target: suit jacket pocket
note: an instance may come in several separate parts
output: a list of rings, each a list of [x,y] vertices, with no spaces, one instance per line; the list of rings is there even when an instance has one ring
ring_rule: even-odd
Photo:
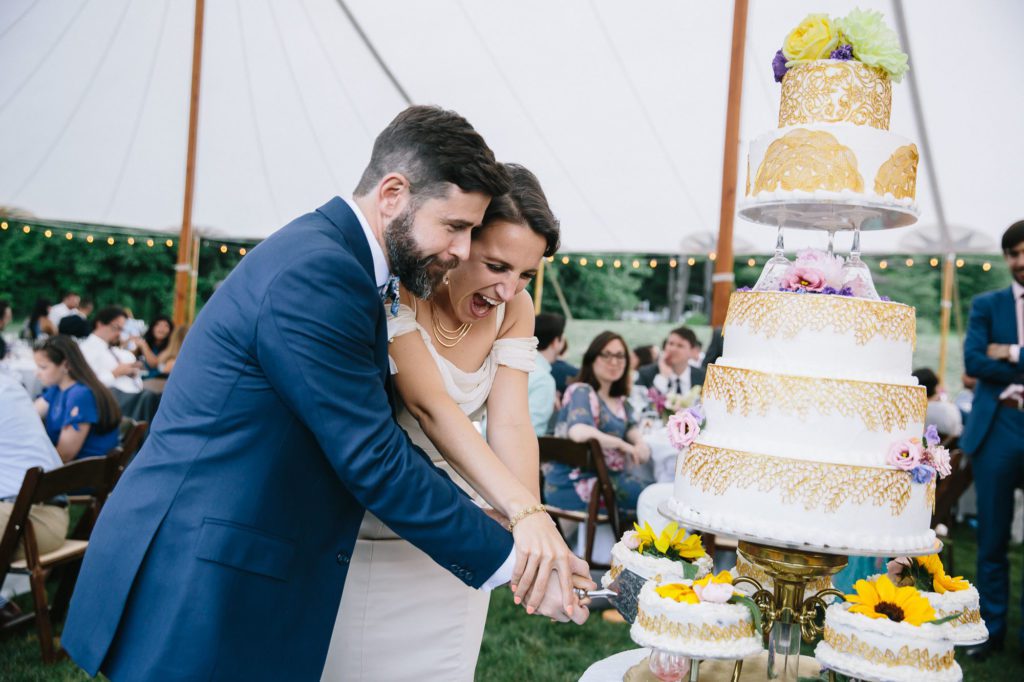
[[[229,521],[205,517],[196,550],[197,558],[283,581],[288,579],[292,562],[296,551],[294,543],[286,539],[270,535],[258,529]]]

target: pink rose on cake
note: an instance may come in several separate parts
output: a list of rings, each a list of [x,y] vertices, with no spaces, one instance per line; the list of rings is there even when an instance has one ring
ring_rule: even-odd
[[[827,252],[816,249],[809,248],[798,251],[796,255],[795,265],[812,267],[822,272],[826,281],[826,285],[838,289],[842,288],[844,259],[838,255],[829,256]]]
[[[691,445],[699,434],[705,417],[699,408],[693,407],[686,410],[680,411],[670,417],[667,424],[669,441],[674,448],[681,450]]]
[[[820,292],[826,287],[826,280],[824,272],[816,268],[808,266],[794,265],[786,273],[783,278],[782,287],[787,290],[796,291],[801,290],[815,292]]]
[[[641,540],[637,531],[633,530],[629,530],[624,533],[621,539],[625,547],[631,550],[637,550],[641,544]]]
[[[912,470],[920,464],[924,453],[924,449],[919,440],[912,439],[901,441],[892,444],[886,458],[886,463],[890,465],[906,471]]]

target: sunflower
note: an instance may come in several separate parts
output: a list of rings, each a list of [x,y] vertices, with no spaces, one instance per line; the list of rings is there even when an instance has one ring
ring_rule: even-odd
[[[732,574],[728,571],[724,570],[717,575],[709,574],[699,580],[694,581],[694,585],[706,586],[711,583],[718,584],[727,584],[731,585],[733,582]]]
[[[953,577],[946,574],[944,567],[939,556],[936,554],[916,558],[916,562],[931,574],[934,591],[940,594],[947,592],[967,590],[970,586],[969,582],[960,576]]]
[[[928,600],[913,587],[896,587],[887,576],[881,576],[874,581],[858,580],[854,586],[857,595],[846,595],[846,600],[851,603],[850,612],[864,615],[871,618],[886,618],[895,622],[905,622],[917,626],[935,619],[935,612]]]
[[[691,586],[681,583],[671,583],[656,587],[655,590],[659,596],[682,603],[693,604],[697,604],[701,601],[693,590]]]
[[[656,534],[647,521],[642,528],[638,525],[634,524],[640,544],[636,550],[642,555],[646,549],[653,548],[659,555],[668,556],[674,554],[681,558],[688,559],[700,558],[706,554],[698,535],[691,535],[687,537],[685,528],[681,528],[674,522],[668,524],[660,534]]]

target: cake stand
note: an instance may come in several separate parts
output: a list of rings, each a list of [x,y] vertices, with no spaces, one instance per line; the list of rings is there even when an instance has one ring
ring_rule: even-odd
[[[877,203],[864,199],[824,199],[809,197],[805,199],[790,198],[782,200],[750,202],[740,205],[738,212],[740,216],[752,222],[769,226],[828,231],[861,230],[872,231],[909,226],[917,221],[918,210],[912,205],[903,206],[889,203]]]

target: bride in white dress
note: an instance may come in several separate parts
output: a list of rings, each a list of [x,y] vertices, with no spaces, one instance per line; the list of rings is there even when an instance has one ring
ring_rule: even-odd
[[[417,300],[403,289],[399,297],[403,304],[388,323],[393,379],[403,404],[397,415],[398,422],[438,466],[479,503],[501,509],[522,509],[540,503],[538,445],[530,420],[527,396],[528,373],[534,368],[537,340],[533,335],[534,307],[525,287],[535,275],[541,258],[553,254],[558,248],[558,227],[535,176],[523,167],[508,164],[513,186],[509,194],[492,200],[481,225],[473,233],[470,257],[452,271],[430,301]],[[490,594],[471,589],[367,512],[353,554],[322,680],[473,680]],[[429,438],[440,432],[461,434],[475,456],[445,459]],[[481,424],[486,412],[486,443],[470,423]],[[532,523],[546,523],[543,513],[525,517]]]

